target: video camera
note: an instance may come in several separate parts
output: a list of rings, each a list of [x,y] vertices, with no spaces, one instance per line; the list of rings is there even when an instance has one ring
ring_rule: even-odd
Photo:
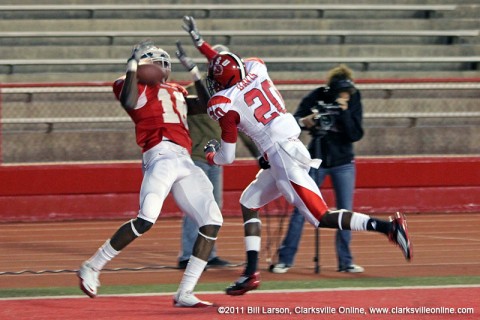
[[[315,120],[315,124],[312,134],[317,135],[323,135],[334,127],[335,124],[336,116],[340,114],[341,109],[338,103],[333,103],[327,104],[322,101],[318,101],[316,106],[311,109],[314,115],[313,119]]]
[[[337,102],[327,103],[324,101],[317,101],[317,106],[310,109],[314,114],[315,125],[312,130],[312,135],[317,136],[322,136],[324,135],[335,126],[336,117],[340,114],[341,110],[342,110]],[[349,79],[342,78],[331,81],[329,85],[326,89],[333,99],[328,101],[336,101],[340,92],[344,91],[348,91],[352,96],[356,91],[354,83]]]

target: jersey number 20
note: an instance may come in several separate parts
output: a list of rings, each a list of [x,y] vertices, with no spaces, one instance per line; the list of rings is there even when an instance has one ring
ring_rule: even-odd
[[[265,125],[278,116],[282,113],[286,113],[286,111],[283,107],[283,103],[280,103],[272,93],[271,89],[275,90],[279,97],[281,98],[280,94],[275,87],[272,87],[270,81],[265,80],[261,83],[262,89],[261,91],[259,88],[254,88],[247,92],[244,96],[244,100],[246,104],[254,109],[254,116],[257,121]]]

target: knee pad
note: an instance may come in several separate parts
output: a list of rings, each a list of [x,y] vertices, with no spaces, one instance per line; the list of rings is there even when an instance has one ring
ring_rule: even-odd
[[[141,208],[141,215],[142,215],[150,220],[155,221],[158,217],[160,213],[161,209],[163,205],[163,200],[161,197],[154,193],[148,193],[144,198]]]
[[[138,218],[130,220],[130,223],[132,230],[137,237],[141,236],[141,235],[149,230],[153,225],[153,223],[137,217]]]

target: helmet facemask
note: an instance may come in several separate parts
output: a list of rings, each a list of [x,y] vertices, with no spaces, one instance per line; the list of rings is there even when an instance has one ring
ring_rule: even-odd
[[[169,77],[171,70],[171,62],[169,54],[165,51],[153,45],[149,45],[143,49],[142,55],[141,55],[139,64],[150,64],[154,63],[158,65],[162,68],[165,75],[164,81]]]

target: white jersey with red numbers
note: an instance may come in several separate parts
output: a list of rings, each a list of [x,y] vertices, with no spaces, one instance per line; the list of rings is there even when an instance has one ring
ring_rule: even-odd
[[[321,218],[328,210],[316,183],[309,174],[310,167],[319,168],[320,160],[316,159],[312,160],[306,146],[298,139],[300,128],[297,122],[291,114],[286,112],[285,106],[281,96],[274,86],[268,75],[266,67],[260,59],[251,59],[246,61],[247,76],[233,87],[221,91],[214,95],[209,102],[209,114],[213,119],[218,120],[222,129],[222,145],[210,160],[217,164],[225,164],[233,161],[237,136],[237,128],[252,138],[270,164],[270,168],[266,170],[260,170],[255,179],[244,191],[240,199],[240,203],[247,208],[254,210],[262,207],[280,196],[284,196],[287,201],[297,207],[307,220],[315,226],[319,226]]]
[[[210,100],[208,106],[208,113],[214,120],[218,120],[222,129],[222,140],[229,143],[234,143],[237,138],[237,128],[251,138],[263,153],[273,146],[274,142],[300,136],[300,128],[296,120],[291,114],[287,113],[283,99],[268,75],[266,66],[261,59],[247,59],[245,63],[247,74],[243,81],[232,87],[217,93]]]
[[[186,118],[187,108],[185,97],[187,93],[186,89],[174,83],[165,83],[149,86],[139,83],[138,86],[139,97],[136,107],[132,110],[127,110],[127,112],[135,124],[137,144],[141,147],[143,152],[147,151],[159,143],[163,140],[169,140],[191,151],[191,141],[188,130]],[[118,100],[124,83],[124,76],[114,81],[113,90]]]

